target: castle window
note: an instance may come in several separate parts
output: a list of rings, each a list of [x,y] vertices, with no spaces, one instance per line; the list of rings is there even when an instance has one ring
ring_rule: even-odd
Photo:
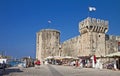
[[[85,27],[88,29],[88,26]]]
[[[99,36],[100,38],[100,35]]]
[[[90,31],[93,27],[94,26],[90,26]]]

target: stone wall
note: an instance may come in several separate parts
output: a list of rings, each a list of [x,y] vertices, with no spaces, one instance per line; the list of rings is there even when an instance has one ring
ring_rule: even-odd
[[[70,39],[62,43],[62,56],[68,56],[77,57],[80,51],[80,36],[76,36],[76,37]]]

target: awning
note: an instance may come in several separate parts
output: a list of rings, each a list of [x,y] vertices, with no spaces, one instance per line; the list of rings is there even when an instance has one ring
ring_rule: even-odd
[[[52,59],[53,57],[54,56],[49,56],[44,59]]]
[[[90,59],[92,57],[90,56],[78,56],[78,58],[83,59]]]
[[[106,57],[120,57],[120,52],[117,52],[113,53],[106,55]]]
[[[62,59],[62,57],[58,56],[54,56],[54,59]]]
[[[74,58],[70,56],[65,56],[64,58],[69,59]]]

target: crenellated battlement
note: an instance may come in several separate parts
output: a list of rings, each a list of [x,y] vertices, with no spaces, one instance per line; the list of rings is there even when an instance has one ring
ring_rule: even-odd
[[[80,22],[80,25],[81,27],[93,25],[96,26],[101,26],[108,27],[108,21],[98,19],[94,18],[92,18],[88,17],[88,18],[83,20],[83,21]]]
[[[101,32],[106,33],[108,29],[108,24],[109,24],[107,20],[103,20],[94,18],[92,18],[89,17],[85,19],[79,23],[79,31],[82,33],[84,33],[88,31]]]

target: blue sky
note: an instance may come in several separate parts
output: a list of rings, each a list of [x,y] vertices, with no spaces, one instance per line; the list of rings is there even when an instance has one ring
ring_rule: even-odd
[[[89,6],[93,6],[96,7],[96,11],[94,12],[90,12],[90,16],[96,18],[104,19],[109,21],[109,30],[107,34],[116,35],[120,35],[120,4],[119,6],[120,0],[76,0],[0,0],[0,51],[2,51],[7,55],[19,58],[25,56],[30,56],[35,57],[36,39],[36,32],[42,29],[48,28],[55,29],[59,30],[61,33],[61,42],[62,42],[68,39],[76,36],[80,34],[78,30],[78,23],[82,20],[88,17],[88,8]],[[51,23],[47,23],[50,19]]]

